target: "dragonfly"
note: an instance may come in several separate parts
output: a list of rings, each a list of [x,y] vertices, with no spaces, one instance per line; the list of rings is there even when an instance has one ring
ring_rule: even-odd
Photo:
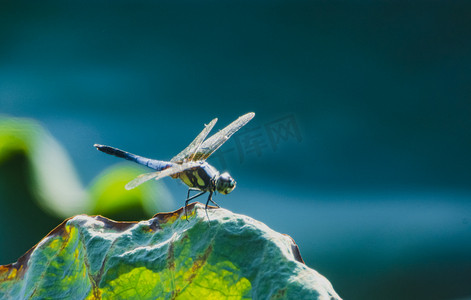
[[[141,174],[133,180],[126,184],[125,189],[130,190],[152,179],[157,180],[169,176],[175,179],[179,179],[189,187],[187,197],[185,203],[185,215],[188,222],[187,207],[190,201],[206,193],[209,193],[205,207],[205,211],[209,221],[207,210],[209,201],[218,207],[220,207],[212,198],[213,194],[218,193],[225,195],[233,191],[236,186],[236,182],[228,172],[221,173],[214,167],[205,161],[235,133],[249,122],[256,115],[252,112],[241,116],[230,124],[207,139],[206,138],[209,133],[217,122],[217,118],[213,119],[186,148],[169,161],[152,159],[137,155],[109,146],[97,144],[94,145],[99,151],[140,164],[155,170],[154,172]],[[190,191],[198,191],[198,193],[190,197]]]

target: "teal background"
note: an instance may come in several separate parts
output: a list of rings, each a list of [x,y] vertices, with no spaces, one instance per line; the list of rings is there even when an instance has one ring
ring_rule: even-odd
[[[238,182],[237,188],[230,196],[217,195],[215,199],[220,205],[237,213],[246,214],[295,239],[307,264],[329,278],[338,294],[347,299],[459,299],[471,296],[471,111],[471,3],[465,1],[206,1],[0,1],[0,114],[33,118],[42,123],[69,153],[83,182],[88,184],[96,174],[119,160],[98,152],[91,146],[95,143],[111,145],[137,154],[168,160],[186,146],[212,118],[219,117],[218,130],[244,113],[254,110],[256,117],[245,129],[260,134],[258,141],[265,145],[259,152],[245,153],[242,160],[235,138],[248,133],[238,133],[223,147],[225,164],[215,157],[208,161],[221,169],[227,169]],[[300,141],[292,136],[280,141],[275,152],[269,142],[265,126],[291,115],[299,130]],[[165,179],[175,200],[174,209],[183,205],[187,189],[178,182]],[[15,256],[1,257],[0,265],[15,261],[28,247]],[[32,247],[38,240],[35,236],[29,243]]]

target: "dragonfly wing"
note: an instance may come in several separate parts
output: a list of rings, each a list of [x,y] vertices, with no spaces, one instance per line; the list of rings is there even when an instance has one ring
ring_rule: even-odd
[[[189,163],[177,164],[173,165],[173,166],[163,170],[155,172],[142,174],[137,177],[126,185],[125,188],[129,190],[134,188],[149,180],[153,179],[157,180],[167,176],[171,176],[192,168],[197,166],[200,164],[193,162],[187,162]]]
[[[217,121],[217,118],[215,118],[207,125],[205,125],[205,127],[199,135],[181,152],[170,161],[173,162],[182,162],[186,160],[193,160],[195,153],[197,153],[200,148],[200,147],[204,140],[212,129]]]
[[[205,141],[203,143],[193,157],[193,160],[205,160],[220,147],[236,132],[250,121],[256,114],[252,112],[244,115],[240,117]]]
[[[162,171],[156,171],[158,172],[154,172],[142,174],[137,177],[133,180],[126,184],[125,188],[128,190],[130,190],[138,186],[143,183],[159,176]]]

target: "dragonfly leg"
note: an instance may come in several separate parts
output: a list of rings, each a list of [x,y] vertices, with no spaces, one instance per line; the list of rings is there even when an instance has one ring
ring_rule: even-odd
[[[213,203],[216,207],[220,208],[220,207],[214,200],[210,199],[208,200]]]
[[[185,202],[185,206],[184,211],[185,209],[185,215],[188,222],[189,222],[187,212],[187,208],[189,201],[190,201],[206,193],[206,191],[203,191],[191,197],[189,197],[191,189],[192,190],[198,190],[196,189],[189,188],[187,198]]]
[[[187,197],[188,200],[190,197],[190,192],[193,191],[199,191],[199,190],[195,188],[191,188],[191,186],[188,190]]]
[[[210,200],[213,204],[215,202],[212,199],[213,191],[210,191],[210,193],[208,197],[208,199],[205,206],[205,210],[208,221],[208,225],[210,226],[210,221],[209,216],[207,210],[209,201],[210,203]]]

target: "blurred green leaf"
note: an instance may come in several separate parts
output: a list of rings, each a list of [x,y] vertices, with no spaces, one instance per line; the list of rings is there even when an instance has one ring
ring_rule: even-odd
[[[172,198],[165,185],[160,181],[150,184],[142,185],[129,191],[124,189],[124,186],[135,177],[143,173],[143,168],[124,162],[105,169],[102,173],[98,175],[91,185],[89,190],[92,199],[94,199],[90,214],[101,214],[114,219],[125,220],[141,219],[145,216],[151,216],[156,212],[169,210],[172,205]]]
[[[101,214],[119,219],[140,219],[147,218],[159,211],[168,210],[172,199],[161,181],[155,185],[147,185],[128,193],[124,188],[125,183],[131,180],[144,170],[122,164],[105,170],[93,182],[89,191],[84,188],[67,153],[55,138],[37,122],[29,119],[0,116],[0,244],[0,263],[11,261],[32,246],[41,237],[45,235],[58,220],[80,213]],[[90,151],[96,151],[91,144]]]
[[[158,214],[149,220],[138,222],[116,222],[99,216],[93,217],[82,215],[66,220],[16,263],[0,267],[0,299],[57,299],[62,298],[89,299],[324,299],[340,299],[327,279],[303,263],[297,246],[290,237],[273,231],[263,224],[248,217],[234,214],[224,209],[210,209],[211,226],[209,226],[203,204],[195,203],[188,207],[188,221],[182,209],[172,213]]]

